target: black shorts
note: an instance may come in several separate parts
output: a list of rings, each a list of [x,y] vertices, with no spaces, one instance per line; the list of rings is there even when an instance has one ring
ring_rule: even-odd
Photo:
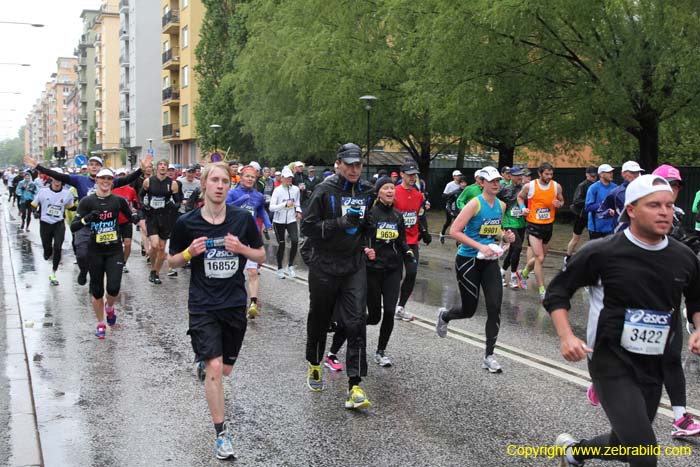
[[[526,232],[529,237],[531,235],[537,238],[542,240],[543,244],[548,244],[552,237],[553,229],[553,223],[547,224],[536,224],[528,222],[526,226]]]
[[[152,210],[146,214],[146,228],[148,236],[158,235],[161,240],[168,240],[173,225],[172,218],[166,209],[162,209],[156,212]]]
[[[237,358],[246,332],[247,324],[246,311],[245,307],[239,307],[194,314],[189,313],[189,329],[187,333],[191,338],[192,347],[198,361],[206,361],[221,356],[223,357],[223,363],[227,365],[233,365]]]
[[[588,222],[587,216],[577,216],[574,222],[573,227],[573,233],[577,235],[581,235],[584,229],[587,228],[587,220]]]
[[[122,224],[119,224],[119,231],[122,238],[123,239],[129,239],[133,238],[133,226],[130,221]]]

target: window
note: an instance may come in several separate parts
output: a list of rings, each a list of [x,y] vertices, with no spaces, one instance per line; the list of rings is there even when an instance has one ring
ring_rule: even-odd
[[[182,30],[182,47],[184,48],[188,47],[189,37],[188,30],[188,26],[184,26]]]
[[[190,105],[186,104],[182,106],[181,111],[181,122],[182,126],[187,126],[189,123],[189,106]]]
[[[169,42],[167,39],[163,44],[163,52],[167,52],[169,49]]]
[[[163,114],[163,123],[164,125],[168,125],[169,123],[169,112],[167,111],[166,110]]]
[[[61,61],[61,68],[70,68],[70,63],[67,61]]]
[[[170,87],[170,78],[169,76],[165,76],[164,78],[163,76],[163,89],[166,89]]]
[[[188,86],[189,84],[189,75],[188,70],[189,72],[189,68],[187,65],[182,68],[182,84],[183,88]]]
[[[183,9],[187,7],[189,3],[189,0],[182,0],[182,7]]]

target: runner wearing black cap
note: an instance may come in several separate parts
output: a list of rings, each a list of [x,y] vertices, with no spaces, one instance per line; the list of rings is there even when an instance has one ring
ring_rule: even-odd
[[[567,245],[567,251],[564,261],[564,265],[575,252],[580,240],[581,235],[588,222],[587,212],[585,211],[586,197],[588,189],[597,179],[597,168],[592,165],[586,168],[585,179],[577,185],[570,208],[575,217],[572,236]]]

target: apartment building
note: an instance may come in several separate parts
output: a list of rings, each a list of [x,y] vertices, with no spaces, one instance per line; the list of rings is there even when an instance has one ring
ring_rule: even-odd
[[[84,154],[80,147],[81,138],[79,133],[81,118],[80,86],[74,85],[70,93],[66,98],[66,107],[64,117],[65,130],[64,133],[64,144],[68,160],[72,160],[77,154]]]
[[[49,128],[49,134],[48,147],[55,147],[60,149],[65,146],[66,122],[65,113],[67,106],[66,100],[72,91],[77,77],[75,69],[77,64],[77,59],[73,57],[59,57],[57,60],[57,73],[52,75],[53,81],[53,97],[50,101]]]
[[[161,0],[162,28],[161,48],[162,56],[162,140],[170,145],[170,159],[173,163],[187,165],[200,161],[201,152],[197,144],[197,132],[193,113],[198,97],[198,88],[194,70],[196,61],[195,52],[205,11],[201,0]]]
[[[87,154],[92,148],[90,143],[91,135],[94,142],[94,133],[96,125],[95,114],[95,81],[96,73],[94,44],[95,36],[92,26],[99,12],[98,10],[83,10],[80,16],[83,22],[83,30],[75,52],[78,61],[77,68],[78,97],[80,102],[78,135],[79,141],[79,154]]]
[[[154,25],[159,24],[161,16],[159,2],[151,0],[119,0],[120,26],[120,82],[119,86],[120,98],[120,146],[140,160],[152,147],[155,160],[169,157],[169,146],[163,142],[160,136],[161,128],[161,92],[159,76],[161,72],[160,29]]]

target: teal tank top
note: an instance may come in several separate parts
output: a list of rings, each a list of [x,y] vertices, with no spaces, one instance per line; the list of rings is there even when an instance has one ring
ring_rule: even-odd
[[[489,206],[482,194],[474,199],[476,199],[479,206],[478,211],[465,227],[463,233],[472,239],[484,245],[495,243],[497,234],[502,231],[501,220],[503,214],[500,201],[495,199],[493,207]],[[458,250],[458,255],[468,257],[476,257],[479,251],[461,243]]]

